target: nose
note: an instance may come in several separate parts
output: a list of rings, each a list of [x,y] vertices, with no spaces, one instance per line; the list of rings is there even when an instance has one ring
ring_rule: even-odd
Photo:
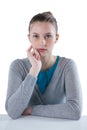
[[[43,44],[43,46],[46,45],[46,41],[44,37],[42,37],[40,42],[42,46]]]

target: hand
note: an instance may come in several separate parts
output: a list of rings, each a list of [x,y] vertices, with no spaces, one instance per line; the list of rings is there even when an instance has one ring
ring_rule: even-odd
[[[37,76],[39,72],[41,69],[42,64],[41,61],[39,52],[31,46],[30,46],[27,51],[27,55],[30,62],[32,66],[29,73],[34,76]]]
[[[31,115],[32,111],[31,108],[26,108],[23,113],[22,115]]]

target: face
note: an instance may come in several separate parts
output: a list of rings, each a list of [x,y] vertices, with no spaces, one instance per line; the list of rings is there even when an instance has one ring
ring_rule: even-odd
[[[40,56],[44,57],[42,56],[52,55],[52,53],[53,47],[56,42],[58,39],[59,35],[57,34],[56,33],[55,27],[50,23],[48,22],[36,22],[32,24],[31,23],[30,30],[30,34],[28,36],[31,44],[33,48],[37,49],[38,53],[39,51]]]

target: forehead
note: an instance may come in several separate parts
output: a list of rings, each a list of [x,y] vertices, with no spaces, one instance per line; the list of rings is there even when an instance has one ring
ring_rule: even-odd
[[[31,24],[30,27],[30,32],[34,33],[32,32],[39,33],[46,33],[50,32],[51,33],[55,33],[56,31],[54,25],[49,22],[35,22]]]

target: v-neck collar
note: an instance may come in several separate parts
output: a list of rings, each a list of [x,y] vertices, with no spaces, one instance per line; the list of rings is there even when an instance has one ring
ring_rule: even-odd
[[[52,78],[45,91],[43,94],[41,93],[37,84],[36,83],[36,88],[40,98],[41,98],[41,100],[44,104],[44,100],[46,96],[49,91],[51,85],[55,78],[56,81],[56,77],[54,76],[58,75],[55,73],[58,73],[60,71],[60,67],[59,69],[58,67],[60,63],[60,59],[61,59],[59,56],[59,61],[58,62],[55,70],[53,74]]]
[[[47,88],[49,83],[50,83],[51,80],[57,66],[59,58],[59,56],[57,56],[56,59],[55,63],[48,69],[45,71],[40,71],[40,73],[38,75],[37,80],[37,84],[41,93],[43,94]],[[42,83],[43,81],[43,85]]]

